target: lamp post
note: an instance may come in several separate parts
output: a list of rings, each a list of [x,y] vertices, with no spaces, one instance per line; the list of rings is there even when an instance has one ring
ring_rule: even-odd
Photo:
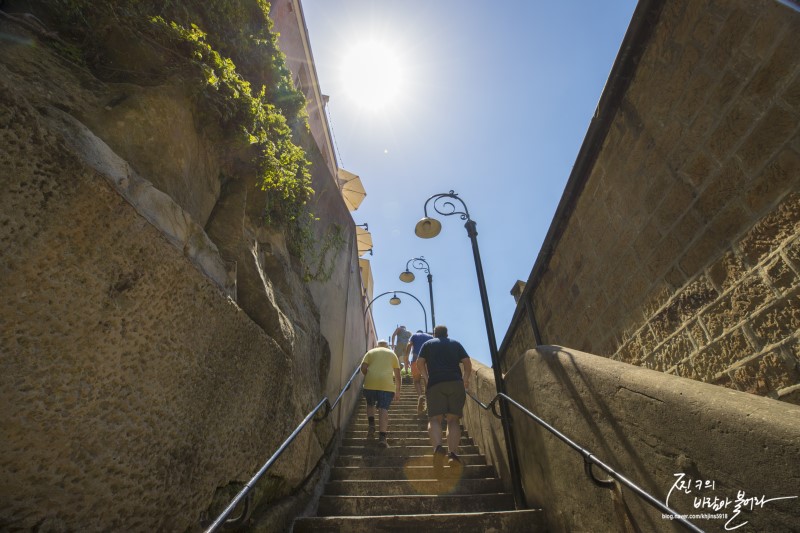
[[[407,263],[406,270],[400,274],[399,279],[404,282],[407,283],[413,282],[415,278],[414,274],[409,269],[409,264],[415,269],[424,271],[426,273],[429,286],[429,292],[431,312],[431,333],[435,327],[435,316],[433,295],[432,286],[432,275],[430,272],[430,267],[424,257],[420,256],[421,257],[410,259]]]
[[[452,190],[447,193],[436,194],[428,198],[424,205],[424,217],[416,224],[415,233],[419,238],[433,238],[439,234],[442,227],[441,222],[428,216],[428,204],[433,201],[432,207],[436,213],[445,216],[458,215],[465,223],[465,227],[471,242],[488,340],[493,370],[496,384],[497,392],[505,394],[505,387],[499,361],[499,357],[480,255],[477,240],[476,222],[470,218],[466,203]],[[505,398],[501,397],[500,402],[501,418],[512,480],[512,485],[515,502],[518,509],[526,507],[521,481],[519,466],[514,440],[513,425],[511,420],[509,407]],[[463,207],[463,211],[458,210],[453,201],[459,202]]]
[[[364,318],[366,318],[367,313],[374,302],[378,299],[384,296],[389,294],[393,294],[392,298],[390,298],[390,305],[398,305],[401,303],[401,299],[397,295],[398,293],[403,294],[410,296],[419,303],[423,311],[424,317],[424,326],[428,325],[427,324],[427,313],[421,301],[416,297],[412,294],[404,291],[387,291],[373,298],[368,304],[365,309],[364,314]]]

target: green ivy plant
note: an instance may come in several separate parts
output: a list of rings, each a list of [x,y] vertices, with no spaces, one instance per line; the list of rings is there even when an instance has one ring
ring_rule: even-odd
[[[314,192],[311,187],[310,164],[303,149],[293,142],[290,124],[300,121],[308,128],[304,95],[295,88],[283,54],[279,49],[269,12],[270,4],[265,0],[174,1],[170,0],[55,0],[56,9],[62,10],[65,26],[71,34],[82,39],[86,53],[103,54],[101,43],[92,41],[92,34],[109,27],[109,20],[133,33],[160,50],[167,50],[172,72],[185,72],[195,86],[198,105],[253,153],[250,171],[257,173],[259,186],[266,192],[265,224],[284,228],[291,253],[303,262],[310,260],[310,252],[315,246],[312,228],[316,220],[307,210],[307,204]]]

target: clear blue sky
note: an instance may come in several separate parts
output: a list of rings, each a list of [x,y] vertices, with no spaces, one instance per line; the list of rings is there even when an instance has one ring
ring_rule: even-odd
[[[491,365],[470,241],[459,217],[439,217],[444,227],[437,239],[423,240],[414,236],[414,225],[423,215],[423,202],[433,194],[454,190],[465,201],[475,221],[498,345],[502,342],[516,306],[509,291],[518,279],[527,280],[559,201],[636,4],[634,0],[552,2],[513,0],[482,2],[463,0],[304,0],[303,6],[322,92],[330,96],[329,113],[342,167],[361,176],[368,196],[353,216],[357,224],[367,222],[373,237],[374,254],[371,258],[376,295],[393,289],[411,292],[424,304],[430,320],[427,280],[422,272],[414,270],[417,280],[408,285],[397,278],[410,258],[424,256],[432,268],[436,322],[448,325],[451,337],[461,342],[473,358]],[[348,59],[363,41],[373,50],[389,49],[379,53],[402,77],[389,83],[400,90],[386,106],[369,106],[370,91],[386,93],[392,89],[371,88]],[[387,295],[372,304],[379,336],[388,338],[400,322],[413,330],[422,329],[423,314],[418,303],[404,295],[401,306],[391,306]],[[380,66],[360,68],[383,77]]]

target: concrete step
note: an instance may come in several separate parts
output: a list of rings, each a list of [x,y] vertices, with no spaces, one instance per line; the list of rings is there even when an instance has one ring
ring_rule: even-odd
[[[318,509],[318,516],[352,516],[375,515],[404,515],[446,513],[481,512],[493,511],[514,510],[514,504],[513,495],[506,493],[491,493],[493,494],[465,495],[438,494],[392,496],[341,496],[325,495],[321,496]]]
[[[390,416],[389,421],[389,425],[390,429],[401,429],[407,431],[418,431],[427,432],[427,420],[414,421],[410,420],[406,421],[402,420],[393,420]],[[365,418],[363,422],[359,421],[349,426],[348,431],[368,431],[368,424]]]
[[[423,437],[399,437],[393,432],[389,432],[387,439],[391,447],[408,447],[431,446],[430,440],[427,436]],[[350,439],[343,439],[342,444],[343,447],[378,447],[379,440],[377,435],[372,438]],[[459,447],[462,448],[475,445],[471,438],[462,437],[459,442]],[[446,449],[447,446],[446,440],[442,441]]]
[[[390,437],[397,438],[417,438],[428,437],[427,430],[420,430],[416,429],[408,430],[409,429],[400,430],[390,425],[389,430]],[[354,431],[352,430],[346,431],[343,437],[345,439],[367,439],[368,432],[365,428],[364,430]],[[469,437],[468,432],[462,430],[462,437]],[[442,432],[443,439],[446,439],[446,432]]]
[[[404,457],[419,456],[432,456],[433,452],[433,447],[429,444],[421,446],[398,446],[396,442],[390,437],[388,441],[391,447],[384,448],[361,445],[357,446],[340,446],[339,453],[340,456],[400,456]],[[459,454],[479,454],[480,452],[477,446],[473,445],[459,446]]]
[[[521,510],[517,511],[481,512],[454,514],[423,514],[400,516],[369,516],[300,518],[295,521],[292,532],[297,533],[338,533],[342,532],[357,533],[395,533],[413,531],[429,533],[453,533],[518,532],[529,532],[546,531],[543,513],[541,510]]]
[[[498,478],[466,479],[456,475],[461,471],[446,467],[442,470],[453,470],[453,474],[441,479],[389,480],[344,480],[332,481],[326,484],[324,494],[331,496],[394,496],[442,494],[450,494],[469,495],[499,493],[503,490],[502,484]]]
[[[432,467],[432,454],[416,456],[407,456],[382,454],[353,456],[345,456],[340,453],[335,462],[335,467],[348,467],[367,468],[376,467],[399,468],[422,467]],[[458,455],[465,465],[486,465],[486,461],[485,456],[477,454],[467,454],[463,453]],[[380,449],[383,451],[388,451],[392,448],[388,450]]]
[[[411,413],[400,412],[390,409],[388,413],[388,417],[390,421],[400,420],[407,421],[423,421],[427,424],[428,420],[427,416],[419,415],[415,412]],[[368,419],[366,413],[356,415],[356,422],[367,423]],[[375,416],[376,422],[377,424],[377,416]]]
[[[366,467],[335,467],[331,469],[330,481],[349,480],[383,480],[406,479],[436,479],[429,459],[426,466]],[[467,479],[475,479],[496,477],[495,467],[491,465],[467,465],[461,470],[460,477]],[[458,472],[453,472],[448,468],[444,468],[444,477],[458,476]]]

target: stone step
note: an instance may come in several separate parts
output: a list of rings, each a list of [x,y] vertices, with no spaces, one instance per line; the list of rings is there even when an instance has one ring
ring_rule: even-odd
[[[366,467],[335,467],[331,469],[330,481],[349,480],[383,480],[406,479],[436,479],[434,472],[429,458],[426,466]],[[461,470],[460,477],[467,479],[489,478],[496,477],[495,467],[491,465],[467,465]],[[444,467],[444,477],[458,476],[459,473]]]
[[[399,429],[390,425],[389,430],[389,434],[390,438],[417,438],[428,437],[428,433],[427,430],[412,429],[413,430],[403,429]],[[367,429],[356,431],[348,430],[343,437],[345,439],[366,439],[368,435]],[[469,437],[468,432],[462,430],[462,437]],[[446,432],[442,433],[443,440],[446,439]]]
[[[340,454],[335,461],[335,467],[348,467],[367,468],[376,467],[399,468],[424,467],[432,467],[432,455],[406,457],[398,455],[386,455],[382,454],[378,455],[344,456]],[[475,465],[486,465],[486,461],[485,456],[477,454],[460,454],[459,456],[463,463],[468,466]]]
[[[413,421],[396,421],[389,418],[389,429],[396,429],[422,431],[427,432],[427,420]],[[362,422],[358,422],[351,425],[348,429],[348,431],[367,431],[368,427],[366,419]]]
[[[390,415],[399,412],[406,414],[418,416],[427,418],[427,412],[424,408],[422,412],[417,412],[416,401],[413,404],[405,405],[394,403],[391,404],[388,411]],[[355,410],[353,416],[357,419],[362,417],[366,418],[366,413],[367,411],[365,406],[361,406]]]
[[[339,453],[340,456],[371,456],[375,455],[382,456],[400,456],[404,457],[419,456],[432,456],[433,452],[433,448],[430,444],[422,446],[396,446],[390,437],[389,440],[391,447],[387,448],[374,447],[361,445],[359,446],[340,446]],[[480,452],[477,446],[473,445],[459,447],[459,454],[479,454]]]
[[[413,446],[432,446],[429,437],[423,434],[418,434],[414,436],[407,437],[401,436],[394,432],[390,431],[387,437],[388,443],[392,446],[398,446],[402,447]],[[378,434],[372,437],[352,438],[344,438],[341,445],[345,447],[374,446],[378,446]],[[460,447],[475,445],[471,438],[462,436],[459,443]],[[446,446],[446,440],[443,441]]]
[[[390,409],[388,413],[388,417],[390,421],[400,420],[417,422],[418,421],[423,421],[427,424],[428,420],[427,416],[419,415],[415,412],[411,413],[400,412]],[[367,423],[367,414],[363,413],[357,415],[355,419],[357,424],[360,420],[361,423]],[[377,423],[378,418],[376,414],[375,418]]]
[[[375,515],[406,515],[444,513],[478,512],[514,510],[514,504],[513,495],[506,493],[491,493],[493,494],[465,495],[439,494],[391,496],[341,496],[325,495],[321,496],[318,509],[318,516],[352,516]]]
[[[518,532],[529,532],[546,531],[543,513],[541,510],[521,510],[515,511],[477,512],[469,513],[423,514],[400,516],[352,516],[344,517],[338,516],[326,517],[298,518],[294,523],[292,531],[296,533],[338,533],[342,532],[357,533],[394,533],[412,531],[423,531],[427,533],[453,533]]]
[[[453,470],[452,474],[441,479],[387,480],[343,480],[331,481],[327,483],[324,491],[325,495],[334,496],[392,496],[457,494],[462,495],[470,495],[500,493],[503,489],[502,484],[498,478],[486,478],[476,479],[462,478],[455,474],[461,471],[446,466],[443,470]]]

